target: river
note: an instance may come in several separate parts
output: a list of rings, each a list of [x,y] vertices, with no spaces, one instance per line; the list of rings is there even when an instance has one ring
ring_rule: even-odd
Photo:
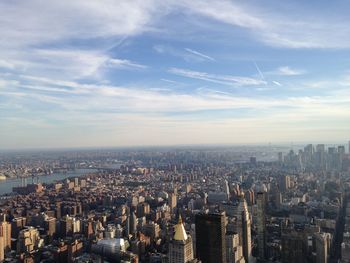
[[[50,175],[41,176],[37,177],[39,178],[39,183],[52,183],[56,181],[58,181],[71,177],[79,177],[84,175],[90,173],[96,172],[98,170],[90,169],[77,169],[73,171],[69,171],[65,173],[54,173]],[[18,179],[13,179],[1,180],[0,183],[0,195],[11,193],[13,187],[22,185],[21,184],[21,179],[16,178]],[[29,177],[27,179],[27,183],[32,183],[32,179],[33,178]],[[34,180],[36,183],[36,178]]]

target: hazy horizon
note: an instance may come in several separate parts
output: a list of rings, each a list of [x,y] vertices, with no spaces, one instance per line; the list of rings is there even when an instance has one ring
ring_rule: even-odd
[[[0,28],[2,36],[0,43],[0,149],[77,148],[194,145],[270,144],[308,142],[338,142],[346,145],[350,138],[350,60],[347,53],[350,48],[350,18],[347,11],[350,6],[348,1],[337,1],[337,5],[330,5],[328,1],[317,1],[317,9],[313,3],[299,0],[282,4],[278,1],[189,1],[155,0],[133,1],[49,1],[0,1]]]
[[[178,144],[156,145],[138,145],[116,146],[112,145],[100,146],[81,146],[59,147],[48,147],[50,146],[19,148],[20,147],[10,148],[4,148],[0,149],[0,153],[13,152],[31,152],[50,151],[54,152],[67,151],[78,151],[113,150],[119,150],[117,151],[125,150],[162,149],[160,150],[183,149],[223,149],[227,148],[231,149],[240,148],[284,148],[288,151],[293,150],[303,149],[306,145],[311,144],[315,146],[318,144],[323,144],[327,147],[338,146],[345,146],[348,152],[350,142],[318,142],[312,141],[306,142],[294,142],[264,143],[240,143],[204,144]]]

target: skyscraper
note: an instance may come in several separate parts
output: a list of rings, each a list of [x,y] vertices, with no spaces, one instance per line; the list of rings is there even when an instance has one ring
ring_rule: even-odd
[[[251,262],[252,258],[251,251],[251,223],[247,203],[244,197],[244,194],[241,194],[239,204],[237,208],[236,215],[237,220],[236,223],[236,231],[239,235],[240,244],[242,245],[243,249],[243,253],[245,260],[246,263],[247,263]]]
[[[283,163],[283,153],[282,152],[278,152],[278,161],[279,163]]]
[[[282,254],[281,256],[282,262],[291,263],[298,263],[303,262],[303,260],[305,256],[303,250],[304,252],[304,238],[303,233],[298,233],[300,232],[292,231],[294,232],[283,233],[282,236],[281,240],[282,248]]]
[[[182,222],[181,216],[179,216],[179,218],[178,223],[175,225],[174,229],[175,228],[173,239],[170,241],[169,246],[169,263],[186,263],[191,261],[194,259],[193,248],[192,239],[190,235],[187,235]]]
[[[200,214],[196,215],[195,219],[196,241],[196,249],[197,257],[204,263],[226,263],[226,245],[225,234],[226,230],[225,221],[226,215],[223,211],[222,213]]]
[[[237,233],[231,232],[227,232],[226,235],[226,262],[229,263],[244,263],[245,261],[243,255],[243,251],[242,247],[239,243],[239,236]]]
[[[1,219],[4,221],[0,222],[0,236],[2,236],[4,240],[4,247],[5,251],[10,251],[11,249],[11,223],[7,222],[5,218]]]
[[[177,197],[175,193],[169,193],[168,198],[168,204],[172,212],[174,212],[175,207],[176,209],[177,203]]]
[[[266,216],[266,193],[264,192],[258,192],[257,195],[257,224],[258,247],[258,256],[260,260],[264,260],[266,256]]]
[[[27,227],[20,231],[17,244],[17,252],[20,253],[32,253],[36,250],[41,246],[43,242],[41,242],[40,237],[39,230],[33,227]]]
[[[279,188],[282,193],[286,192],[289,189],[290,185],[290,176],[286,175],[281,175],[279,184]]]
[[[326,235],[323,234],[325,233],[315,233],[313,237],[315,245],[316,257],[316,262],[321,263],[327,263],[328,261],[327,241],[327,239]]]
[[[70,236],[73,234],[73,218],[67,215],[65,217],[61,218],[60,223],[60,237],[65,238],[63,237]]]

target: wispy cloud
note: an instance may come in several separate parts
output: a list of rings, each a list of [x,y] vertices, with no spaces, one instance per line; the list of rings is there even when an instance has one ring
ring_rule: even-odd
[[[173,46],[157,44],[153,46],[153,50],[160,54],[166,55],[170,55],[176,57],[182,58],[184,60],[188,62],[198,62],[213,61],[217,61],[212,57],[196,50],[188,48],[177,48]]]
[[[276,71],[270,72],[273,74],[285,76],[291,76],[302,75],[306,73],[304,70],[297,69],[293,69],[288,66],[281,66],[283,67],[279,67]]]
[[[176,68],[172,68],[168,70],[170,73],[189,78],[197,79],[215,83],[232,86],[248,86],[261,85],[265,85],[266,83],[265,81],[253,78],[248,77],[234,76],[226,75],[210,74],[210,73],[194,71],[185,69]]]
[[[285,129],[292,130],[295,137],[304,139],[321,128],[323,136],[329,124],[325,119],[347,123],[350,101],[350,94],[335,93],[325,96],[306,96],[275,98],[269,96],[248,98],[217,90],[201,88],[197,93],[176,92],[158,87],[147,88],[133,87],[123,87],[112,85],[84,84],[77,82],[27,76],[22,76],[20,81],[8,79],[4,83],[7,89],[0,89],[0,98],[8,97],[7,106],[1,110],[11,109],[11,113],[2,114],[0,118],[5,127],[0,133],[8,132],[7,139],[11,127],[18,127],[25,124],[35,130],[45,127],[58,136],[62,136],[62,140],[69,144],[68,139],[76,137],[75,132],[90,127],[91,131],[100,135],[93,142],[99,145],[119,145],[137,135],[134,131],[136,127],[142,126],[144,135],[143,141],[137,141],[137,144],[145,144],[144,137],[151,145],[154,141],[154,127],[157,127],[158,144],[164,144],[174,135],[172,142],[177,143],[185,143],[179,139],[173,139],[185,132],[189,138],[199,130],[205,128],[208,134],[201,134],[201,139],[195,142],[204,143],[206,139],[222,135],[221,142],[234,142],[224,135],[240,128],[241,132],[237,133],[237,137],[242,142],[260,142],[265,140],[289,138],[291,134],[285,134]],[[329,131],[328,135],[335,134],[339,137],[344,136],[348,125],[343,124],[343,128],[337,126],[337,132]],[[215,118],[196,115],[198,111],[216,111]],[[35,112],[37,117],[31,122],[25,122],[29,115],[25,112],[31,113]],[[118,134],[124,141],[111,141],[111,133]],[[87,146],[85,140],[91,140],[89,136],[81,138],[79,144]],[[255,129],[260,129],[263,135],[256,139]],[[39,142],[34,135],[29,133],[26,138],[33,138],[32,142]],[[223,110],[230,115],[221,117],[218,113]],[[63,136],[63,129],[70,131],[69,135]],[[248,109],[251,114],[242,114],[240,112]],[[77,146],[77,141],[72,140],[71,145]],[[308,129],[311,122],[315,130]],[[21,114],[13,115],[17,110]],[[0,140],[3,145],[10,145],[4,142]],[[67,93],[71,96],[62,96]],[[107,137],[105,141],[101,139]]]
[[[204,54],[195,50],[189,48],[185,48],[186,51],[190,53],[205,59],[211,61],[215,61],[215,59],[214,58]]]
[[[283,85],[279,82],[277,81],[273,81],[271,82],[278,86],[282,86]]]
[[[9,61],[4,60],[0,60],[0,68],[13,69],[15,68],[15,64]]]
[[[126,68],[141,69],[145,69],[148,67],[145,65],[140,64],[130,61],[131,60],[121,59],[112,58],[110,59],[109,59],[105,62],[106,66],[116,67],[119,68]]]
[[[276,6],[274,9],[264,8],[265,5],[258,6],[244,2],[232,1],[200,1],[195,0],[191,1],[179,1],[180,5],[185,6],[190,10],[191,14],[197,14],[214,19],[221,22],[250,30],[256,39],[268,45],[290,48],[350,48],[350,38],[345,36],[350,36],[350,31],[349,27],[345,26],[345,21],[349,22],[347,14],[343,10],[339,9],[337,13],[328,13],[321,9],[312,9],[312,15],[304,13],[304,6],[300,4],[288,5],[289,9],[283,9]],[[327,14],[327,20],[324,19],[325,13]],[[332,23],[327,22],[331,19]]]
[[[160,143],[173,142],[187,143],[183,140],[213,143],[216,137],[223,142],[230,142],[235,138],[242,141],[258,141],[255,130],[259,130],[259,140],[281,139],[296,136],[300,138],[319,136],[325,138],[348,136],[350,106],[349,77],[319,78],[299,68],[295,55],[302,57],[298,50],[288,53],[289,49],[322,49],[322,53],[332,48],[332,55],[339,55],[333,49],[350,48],[350,29],[347,25],[350,21],[345,9],[335,8],[338,12],[331,13],[326,10],[306,8],[302,1],[290,3],[291,11],[282,6],[269,3],[257,4],[250,1],[184,0],[89,1],[83,0],[69,1],[15,0],[11,1],[0,1],[0,59],[0,102],[1,114],[0,145],[30,145],[51,144],[53,136],[67,145],[86,145],[88,140],[101,145]],[[265,71],[265,65],[278,67],[282,61],[293,61],[293,65],[280,67],[270,72]],[[248,58],[245,62],[229,59],[232,51]],[[258,61],[259,65],[255,64],[257,74],[252,74],[251,56]],[[257,59],[255,47],[262,53]],[[186,29],[184,34],[181,30],[180,25]],[[230,67],[234,73],[227,73]],[[299,64],[303,69],[303,60]],[[287,77],[303,75],[297,78]]]
[[[265,77],[261,70],[260,69],[255,61],[254,60],[254,64],[257,71],[263,81],[265,81]]]

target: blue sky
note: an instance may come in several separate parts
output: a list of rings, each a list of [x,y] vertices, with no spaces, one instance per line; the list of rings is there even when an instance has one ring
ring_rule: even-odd
[[[119,1],[106,0],[94,1],[83,0],[69,1],[20,0],[14,1],[0,1],[0,148],[72,147],[193,144],[224,144],[309,142],[346,142],[350,137],[350,19],[348,12],[350,5],[348,1],[236,1],[163,0]]]

